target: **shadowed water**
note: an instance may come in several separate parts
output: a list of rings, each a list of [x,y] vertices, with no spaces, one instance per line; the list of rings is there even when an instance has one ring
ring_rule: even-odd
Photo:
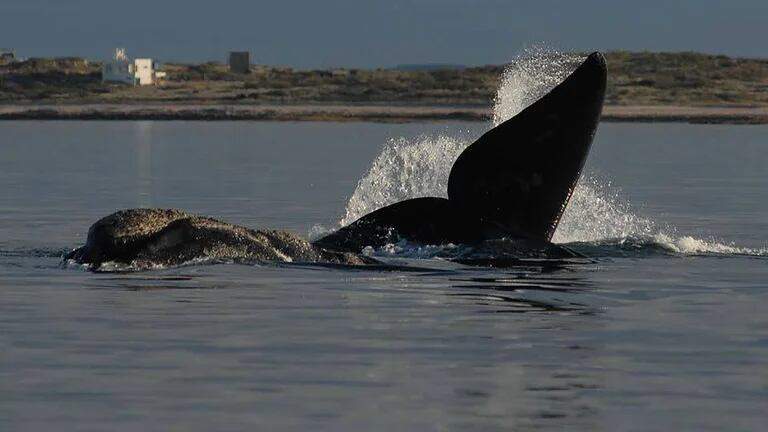
[[[583,183],[556,239],[591,257],[583,260],[515,262],[509,269],[461,265],[441,259],[461,253],[456,246],[393,245],[369,253],[407,269],[392,271],[299,265],[249,265],[202,263],[145,272],[95,274],[60,264],[60,255],[84,241],[89,224],[117,209],[141,206],[176,207],[252,227],[288,228],[304,235],[335,227],[367,189],[371,199],[430,192],[440,182],[435,167],[489,125],[468,123],[399,125],[304,123],[0,122],[0,323],[0,430],[241,430],[245,429],[296,430],[761,430],[768,427],[766,369],[768,354],[768,260],[765,256],[768,228],[767,127],[605,124],[600,127]],[[426,175],[385,166],[376,174],[371,163],[388,154],[396,167],[407,154]],[[395,173],[407,190],[395,192],[388,173]],[[424,159],[418,152],[441,147],[445,153]],[[429,147],[439,136],[456,143]],[[391,140],[405,150],[381,150]]]

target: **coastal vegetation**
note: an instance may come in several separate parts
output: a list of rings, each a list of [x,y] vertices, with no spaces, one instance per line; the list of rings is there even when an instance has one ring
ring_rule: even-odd
[[[263,104],[339,103],[429,105],[465,105],[488,106],[494,97],[504,65],[459,68],[357,69],[308,70],[268,66],[253,66],[250,74],[233,74],[221,63],[185,64],[165,64],[162,69],[169,75],[160,85],[139,87],[101,82],[101,63],[77,58],[57,58],[53,59],[35,59],[0,65],[0,104],[84,103]],[[768,59],[737,58],[696,53],[664,53],[615,51],[607,54],[610,75],[606,101],[610,105],[745,106],[768,106]]]

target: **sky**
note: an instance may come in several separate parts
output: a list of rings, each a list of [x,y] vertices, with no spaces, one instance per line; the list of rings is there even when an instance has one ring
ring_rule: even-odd
[[[250,50],[254,63],[292,66],[299,68],[355,67],[384,67],[402,64],[445,63],[475,65],[504,63],[529,45],[541,45],[560,50],[590,51],[616,49],[666,51],[694,51],[752,57],[768,57],[768,0],[546,0],[526,1],[482,0],[400,0],[378,1],[356,0],[184,0],[0,0],[0,47],[16,49],[18,56],[79,56],[95,59],[107,59],[115,47],[126,47],[130,57],[151,57],[163,62],[225,61],[228,50]]]

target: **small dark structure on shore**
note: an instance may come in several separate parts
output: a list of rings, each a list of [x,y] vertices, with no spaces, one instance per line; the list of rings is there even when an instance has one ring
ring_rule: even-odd
[[[250,53],[246,51],[240,52],[233,52],[235,51],[229,53],[229,64],[230,72],[235,73],[242,74],[246,74],[250,72]]]
[[[0,64],[5,64],[12,63],[16,61],[16,58],[15,51],[8,49],[6,49],[0,48]]]

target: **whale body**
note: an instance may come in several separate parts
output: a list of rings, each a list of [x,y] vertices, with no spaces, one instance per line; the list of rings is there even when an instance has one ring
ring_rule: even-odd
[[[85,245],[70,252],[64,259],[87,265],[93,270],[98,270],[105,264],[127,265],[134,269],[145,269],[160,266],[178,265],[198,259],[258,262],[281,262],[322,263],[352,265],[373,264],[374,260],[359,254],[325,250],[290,232],[277,230],[254,230],[220,221],[216,219],[194,215],[176,209],[130,209],[117,212],[101,219],[92,225],[88,233]]]
[[[579,255],[550,242],[581,174],[599,122],[605,94],[607,71],[604,57],[597,52],[588,56],[584,62],[558,86],[515,116],[487,132],[460,154],[449,174],[447,198],[429,197],[410,199],[381,208],[334,232],[311,243],[287,231],[254,230],[178,210],[148,209],[123,210],[99,220],[90,228],[85,245],[73,251],[65,258],[97,269],[105,263],[129,264],[136,268],[150,268],[157,265],[174,265],[202,258],[272,262],[301,262],[361,265],[378,263],[360,253],[366,246],[377,247],[403,240],[419,244],[465,244],[469,252],[482,255],[486,250],[503,257],[567,258]]]

